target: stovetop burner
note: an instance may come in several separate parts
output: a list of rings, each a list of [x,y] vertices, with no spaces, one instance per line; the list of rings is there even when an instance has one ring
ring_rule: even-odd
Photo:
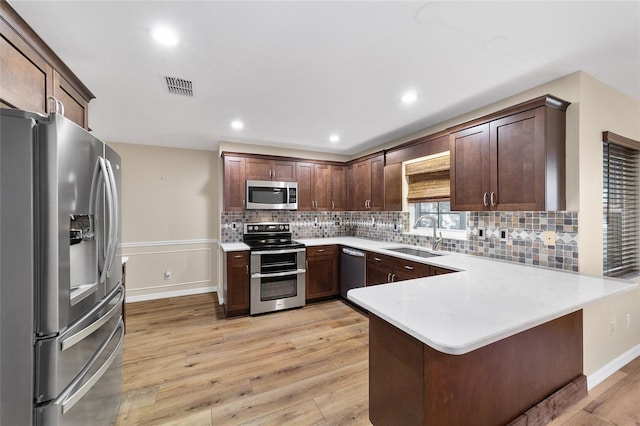
[[[267,223],[248,223],[244,225],[244,230],[243,241],[252,249],[260,249],[262,250],[292,248],[304,248],[304,244],[292,240],[290,231],[291,227],[289,223],[278,223],[271,222]]]

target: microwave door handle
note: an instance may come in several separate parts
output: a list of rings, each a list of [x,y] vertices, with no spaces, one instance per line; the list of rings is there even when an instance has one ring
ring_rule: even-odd
[[[116,253],[117,247],[117,239],[118,235],[119,219],[118,215],[119,209],[118,193],[116,184],[115,175],[110,161],[105,159],[106,166],[109,180],[109,186],[112,196],[112,211],[110,211],[109,222],[110,229],[111,252],[108,258],[109,260],[106,268],[107,272],[107,276],[109,276]]]
[[[110,189],[110,182],[106,164],[104,157],[99,157],[100,165],[101,172],[106,186],[105,193],[107,197],[107,207],[109,219],[109,223],[110,227],[112,226],[113,210],[113,195]],[[104,282],[106,278],[107,272],[107,265],[112,248],[113,242],[112,235],[112,231],[110,228],[109,238],[107,242],[107,247],[105,253],[105,258],[103,268],[100,277],[100,282]]]

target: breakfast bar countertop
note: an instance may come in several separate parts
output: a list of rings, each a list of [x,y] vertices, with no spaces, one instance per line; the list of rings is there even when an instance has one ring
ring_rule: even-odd
[[[439,351],[450,354],[464,354],[581,309],[591,303],[607,297],[634,290],[638,284],[624,280],[589,276],[571,272],[531,266],[456,253],[442,252],[442,256],[426,258],[402,254],[387,250],[404,244],[375,241],[351,237],[300,239],[306,245],[337,244],[394,256],[461,272],[353,289],[348,292],[348,299],[422,342]]]

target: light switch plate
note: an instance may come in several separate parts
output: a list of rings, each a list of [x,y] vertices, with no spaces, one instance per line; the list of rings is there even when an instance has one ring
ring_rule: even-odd
[[[554,231],[544,231],[543,234],[543,241],[545,246],[555,246],[556,236],[556,232]]]

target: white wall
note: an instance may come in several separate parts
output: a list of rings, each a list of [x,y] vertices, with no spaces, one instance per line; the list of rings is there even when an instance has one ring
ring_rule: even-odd
[[[127,266],[127,300],[131,301],[214,290],[218,283],[217,258],[217,240],[219,221],[217,210],[218,172],[215,152],[128,144],[109,143],[122,156],[122,233],[123,255],[130,257]],[[166,270],[171,272],[170,278],[165,277]]]

